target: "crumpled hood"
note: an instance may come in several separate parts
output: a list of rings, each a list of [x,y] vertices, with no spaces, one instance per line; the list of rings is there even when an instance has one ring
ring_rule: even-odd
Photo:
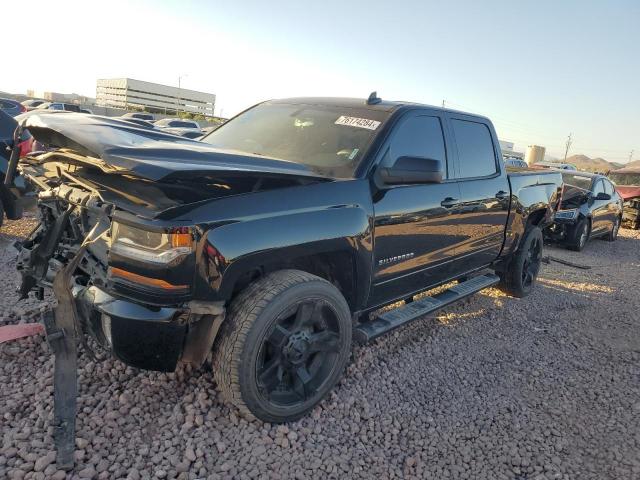
[[[640,186],[626,185],[616,185],[616,189],[619,193],[623,200],[628,200],[633,198],[640,197]]]
[[[292,162],[253,155],[243,152],[216,149],[210,145],[156,130],[142,128],[120,119],[76,113],[32,111],[20,121],[39,142],[62,148],[67,148],[86,156],[100,159],[104,164],[99,167],[107,173],[128,174],[154,181],[195,178],[215,172],[216,176],[233,175],[294,176],[323,178],[306,166]]]

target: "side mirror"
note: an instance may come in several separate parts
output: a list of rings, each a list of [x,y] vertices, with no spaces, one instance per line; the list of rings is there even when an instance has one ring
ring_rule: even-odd
[[[595,200],[611,200],[611,195],[604,192],[600,192],[595,198]]]
[[[411,184],[434,183],[441,183],[443,178],[443,171],[442,164],[439,160],[423,157],[403,156],[398,158],[391,167],[382,167],[378,169],[380,178],[384,184]]]

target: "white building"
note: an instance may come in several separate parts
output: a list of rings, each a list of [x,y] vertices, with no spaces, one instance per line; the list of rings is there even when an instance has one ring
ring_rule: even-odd
[[[525,155],[521,152],[514,151],[514,143],[507,141],[499,140],[500,147],[504,158],[516,158],[524,160]]]
[[[178,112],[188,112],[213,117],[216,95],[182,88],[174,86],[169,86],[126,78],[118,78],[116,79],[97,79],[96,98],[96,104],[100,106],[125,109],[138,108],[154,113],[174,114]]]
[[[39,91],[28,89],[26,93],[28,97],[46,100],[50,102],[57,102],[90,105],[95,104],[95,99],[74,93],[68,94],[55,92]]]

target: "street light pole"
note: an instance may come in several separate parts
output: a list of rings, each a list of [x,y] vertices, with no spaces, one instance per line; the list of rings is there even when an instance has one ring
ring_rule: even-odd
[[[178,110],[180,106],[181,94],[181,80],[182,78],[186,78],[188,75],[185,74],[178,77],[178,97],[177,102],[176,115],[178,115]]]

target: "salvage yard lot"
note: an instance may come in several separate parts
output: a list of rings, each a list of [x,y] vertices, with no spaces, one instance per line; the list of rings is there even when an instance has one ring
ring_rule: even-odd
[[[616,243],[593,240],[581,254],[550,246],[544,253],[593,268],[585,271],[556,263],[544,265],[537,288],[530,297],[518,301],[492,288],[354,351],[353,360],[338,387],[312,414],[293,424],[279,426],[246,421],[220,399],[208,369],[165,374],[136,370],[113,360],[93,363],[84,353],[80,360],[80,387],[75,478],[344,478],[350,474],[355,478],[618,479],[640,479],[640,231],[622,230]],[[51,438],[53,358],[41,336],[0,344],[0,442],[0,478],[67,478],[53,466],[53,443]],[[27,234],[34,221],[5,222],[0,235],[0,325],[31,321],[40,304],[33,300],[16,305],[17,274],[10,242]]]

